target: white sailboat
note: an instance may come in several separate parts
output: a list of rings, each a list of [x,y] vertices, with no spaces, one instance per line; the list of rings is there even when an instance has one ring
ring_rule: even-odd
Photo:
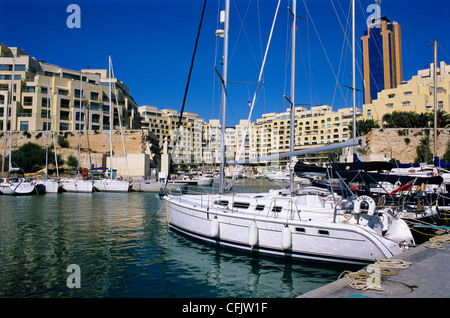
[[[93,184],[96,190],[103,192],[128,192],[131,190],[129,181],[113,178],[113,156],[112,137],[112,133],[114,122],[114,114],[112,104],[112,85],[111,81],[112,71],[112,63],[111,56],[109,56],[109,97],[110,119],[110,162],[109,177],[95,180]],[[120,122],[120,116],[119,118],[119,124]],[[116,95],[117,98],[117,92]]]
[[[13,63],[11,81],[10,109],[11,107],[10,115],[10,123],[9,146],[9,162],[8,177],[0,179],[0,193],[8,195],[23,195],[36,194],[37,192],[35,184],[28,179],[24,178],[20,168],[12,168],[12,161],[11,157],[12,151],[11,152],[12,139],[12,130],[14,115],[14,88],[15,66],[15,61],[13,58]],[[4,119],[4,125],[7,126],[7,121]],[[5,110],[5,119],[8,112],[9,111]]]
[[[401,253],[415,242],[408,227],[404,221],[393,216],[390,210],[377,209],[374,201],[367,197],[360,197],[354,201],[347,201],[335,195],[326,195],[294,192],[293,181],[289,190],[277,190],[266,193],[224,193],[224,187],[224,139],[222,139],[222,155],[219,190],[218,194],[166,196],[168,219],[170,228],[203,241],[239,250],[295,259],[314,260],[357,264],[371,262],[378,258],[389,258]],[[223,73],[221,111],[222,138],[224,138],[227,79],[229,14],[230,1],[226,0],[224,19],[225,29],[219,33],[224,37]],[[296,0],[293,0],[293,10],[292,39],[293,61],[295,57]],[[319,151],[308,149],[277,155],[273,158],[292,157],[301,154]],[[294,97],[295,79],[293,62],[291,84],[291,104],[295,105]],[[331,149],[357,145],[356,141],[322,147]],[[271,156],[247,159],[232,164],[243,164],[260,160],[270,160]],[[367,205],[369,209],[362,209],[363,204]]]

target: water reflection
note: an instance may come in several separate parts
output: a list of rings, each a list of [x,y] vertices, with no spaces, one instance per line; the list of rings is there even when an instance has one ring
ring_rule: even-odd
[[[288,262],[249,255],[201,243],[168,230],[166,213],[163,201],[153,194],[145,193],[100,193],[88,194],[64,193],[63,194],[22,197],[0,196],[0,297],[294,297],[334,280],[345,268],[326,265]],[[71,263],[81,267],[81,289],[70,289],[65,285],[69,274],[66,270]]]

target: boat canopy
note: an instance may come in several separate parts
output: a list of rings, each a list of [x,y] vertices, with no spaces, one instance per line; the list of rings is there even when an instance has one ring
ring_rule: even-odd
[[[396,184],[398,182],[403,185],[408,183],[412,181],[414,185],[429,184],[440,184],[443,182],[443,178],[441,176],[427,177],[422,177],[404,176],[392,174],[375,173],[371,173],[363,171],[333,171],[333,177],[338,178],[340,177],[348,181],[353,182],[364,182],[368,183],[381,182],[388,182],[392,184]]]
[[[437,156],[435,157],[434,158],[434,166],[437,167],[443,168],[450,169],[450,163],[446,162],[442,160]]]

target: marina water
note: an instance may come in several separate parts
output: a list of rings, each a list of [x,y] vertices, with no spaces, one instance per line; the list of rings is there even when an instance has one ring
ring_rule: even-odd
[[[73,297],[88,298],[111,297],[166,298],[238,297],[243,298],[292,298],[336,280],[340,273],[349,268],[342,265],[301,262],[269,258],[225,249],[192,240],[168,229],[166,210],[158,194],[133,192],[129,193],[67,193],[25,196],[0,196],[0,297]],[[238,192],[249,191],[266,191],[277,186],[267,180],[241,179],[233,190]],[[68,288],[68,282],[73,272],[68,268],[72,263],[79,266],[80,288]],[[196,191],[206,191],[202,187]]]

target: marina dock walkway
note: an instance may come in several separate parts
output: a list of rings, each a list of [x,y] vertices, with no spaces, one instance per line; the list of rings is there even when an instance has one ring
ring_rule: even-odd
[[[364,298],[368,297],[373,298],[450,298],[450,244],[446,243],[442,244],[443,249],[427,248],[428,241],[402,254],[395,257],[394,259],[412,263],[409,267],[404,269],[393,269],[398,273],[391,276],[381,275],[381,291],[369,289],[365,290],[353,289],[348,285],[349,281],[344,275],[339,280],[299,296],[299,298]]]

